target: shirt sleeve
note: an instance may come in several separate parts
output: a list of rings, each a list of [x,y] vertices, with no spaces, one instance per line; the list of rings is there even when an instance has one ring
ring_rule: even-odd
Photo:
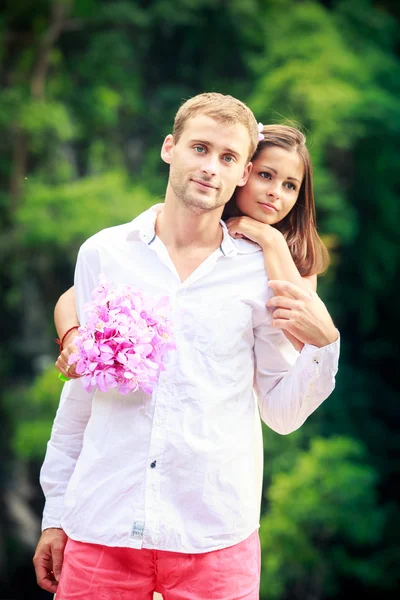
[[[42,522],[42,530],[51,527],[61,527],[61,520],[64,508],[64,496],[82,447],[84,433],[90,417],[93,392],[89,393],[85,391],[79,379],[67,382],[63,388],[59,405],[53,425],[50,439],[47,445],[46,455],[40,473],[40,482],[45,498],[45,504]]]
[[[279,329],[273,328],[270,323],[263,323],[254,330],[255,338],[255,390],[257,395],[261,418],[270,428],[281,434],[288,434],[299,428],[305,421],[332,392],[335,386],[335,378],[338,368],[340,345],[340,339],[324,347],[320,348],[310,345],[305,345],[299,354]]]
[[[40,473],[40,482],[45,498],[45,504],[42,522],[42,530],[51,527],[61,527],[61,521],[64,509],[64,496],[82,448],[84,433],[91,414],[92,399],[94,392],[89,393],[84,390],[81,380],[71,380],[64,385],[43,464]],[[97,253],[93,250],[87,251],[84,244],[79,252],[75,272],[75,295],[78,315],[81,325],[85,322],[84,304],[91,300],[91,292],[98,283],[96,273],[98,266]]]

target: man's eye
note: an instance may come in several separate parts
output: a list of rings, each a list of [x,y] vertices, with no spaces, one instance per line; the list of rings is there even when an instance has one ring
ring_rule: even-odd
[[[224,157],[224,159],[226,162],[230,163],[234,161],[234,157],[232,156],[231,156],[228,155]]]
[[[203,146],[200,146],[198,145],[194,147],[195,151],[198,153],[204,153],[205,149]]]

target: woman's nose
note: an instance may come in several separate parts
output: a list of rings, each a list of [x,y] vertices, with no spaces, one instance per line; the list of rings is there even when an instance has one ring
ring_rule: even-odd
[[[272,197],[278,198],[280,193],[280,186],[279,182],[276,182],[272,181],[268,189],[268,194],[266,195],[274,196]]]

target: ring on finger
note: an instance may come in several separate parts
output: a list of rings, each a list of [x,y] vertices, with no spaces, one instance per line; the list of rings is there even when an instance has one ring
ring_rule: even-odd
[[[65,369],[67,373],[68,373],[71,367],[71,365],[67,365],[66,369]]]

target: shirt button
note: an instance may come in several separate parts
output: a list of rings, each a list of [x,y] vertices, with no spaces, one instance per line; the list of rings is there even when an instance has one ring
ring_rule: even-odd
[[[314,362],[312,363],[319,364],[319,362],[318,358],[315,357],[311,360]]]
[[[156,466],[156,461],[153,461],[150,465],[151,468],[155,468]]]

